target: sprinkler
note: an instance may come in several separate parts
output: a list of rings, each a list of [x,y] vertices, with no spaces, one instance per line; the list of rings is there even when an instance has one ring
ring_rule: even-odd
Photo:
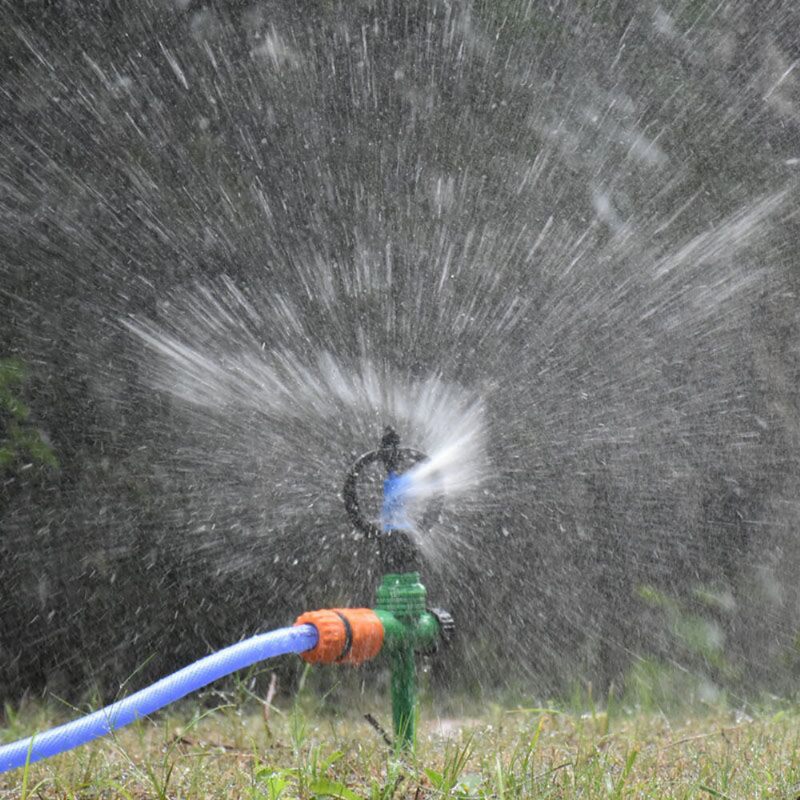
[[[431,654],[454,634],[454,621],[446,611],[427,608],[427,591],[420,581],[419,560],[404,506],[410,480],[401,469],[427,459],[423,453],[399,446],[399,437],[393,429],[386,427],[379,449],[362,455],[350,469],[343,489],[345,508],[353,524],[369,539],[377,539],[384,573],[377,590],[375,609],[325,609],[301,614],[293,626],[261,634],[218,651],[109,706],[45,732],[0,747],[0,773],[59,754],[107,734],[156,711],[213,681],[268,658],[296,652],[309,663],[360,664],[386,650],[390,660],[393,721],[396,747],[407,750],[414,749],[416,735],[416,653]],[[381,462],[385,471],[380,526],[365,519],[361,511],[357,481],[365,465]]]
[[[412,466],[426,459],[427,455],[409,448],[401,448],[399,437],[391,427],[386,427],[379,449],[366,453],[359,457],[348,472],[343,491],[345,507],[352,524],[368,538],[378,540],[383,576],[377,589],[375,609],[339,609],[310,612],[300,616],[295,624],[312,624],[319,630],[319,642],[313,650],[300,655],[310,663],[361,663],[384,649],[390,658],[393,723],[396,744],[405,749],[413,749],[416,737],[416,654],[434,654],[440,642],[448,642],[454,633],[454,621],[447,611],[427,607],[427,592],[420,580],[418,552],[411,535],[404,502],[409,483],[401,470],[404,465]],[[385,474],[380,526],[363,517],[358,494],[358,479],[365,466],[381,461]]]

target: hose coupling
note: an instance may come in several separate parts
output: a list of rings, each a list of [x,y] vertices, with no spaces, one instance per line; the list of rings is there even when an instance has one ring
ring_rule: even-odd
[[[375,657],[382,649],[384,637],[384,629],[380,620],[372,609],[325,609],[307,612],[299,616],[294,625],[310,624],[316,628],[319,638],[315,647],[302,653],[301,657],[309,663],[358,665]]]

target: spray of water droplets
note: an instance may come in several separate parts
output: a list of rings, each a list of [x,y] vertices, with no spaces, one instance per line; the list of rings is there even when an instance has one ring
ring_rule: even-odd
[[[2,333],[35,369],[39,424],[58,446],[66,476],[57,489],[26,484],[4,509],[6,577],[21,599],[7,599],[6,618],[23,621],[31,595],[51,627],[33,633],[14,622],[15,665],[43,641],[41,674],[63,663],[76,623],[62,608],[84,607],[102,647],[135,666],[137,641],[228,642],[232,634],[288,619],[308,605],[370,602],[379,567],[374,549],[351,531],[342,507],[341,487],[347,468],[393,424],[405,444],[431,456],[412,472],[419,518],[443,494],[444,511],[418,535],[431,591],[454,610],[464,633],[449,664],[454,677],[559,690],[585,678],[618,686],[642,654],[676,659],[662,613],[643,600],[653,585],[667,596],[733,598],[716,622],[748,673],[772,681],[794,632],[798,453],[797,415],[796,126],[800,73],[792,69],[796,10],[780,2],[759,16],[738,3],[639,4],[628,13],[603,3],[450,2],[214,5],[141,1],[107,19],[91,8],[64,11],[63,26],[46,26],[5,4],[13,68],[0,94],[0,217]],[[364,508],[377,520],[382,475],[363,475]],[[117,631],[102,621],[122,616],[137,630],[114,650]],[[33,529],[42,543],[34,557],[24,548]],[[759,626],[765,613],[775,621],[771,638]]]

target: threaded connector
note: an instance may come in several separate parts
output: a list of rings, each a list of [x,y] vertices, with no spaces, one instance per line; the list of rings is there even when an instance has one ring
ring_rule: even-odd
[[[428,612],[435,617],[439,625],[440,639],[444,645],[449,645],[454,637],[456,628],[455,621],[450,613],[440,608],[430,608]]]

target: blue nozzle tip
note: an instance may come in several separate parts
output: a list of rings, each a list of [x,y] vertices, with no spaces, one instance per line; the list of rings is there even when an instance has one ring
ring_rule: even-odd
[[[412,530],[412,525],[406,514],[405,503],[407,494],[411,485],[411,481],[407,474],[398,475],[391,471],[384,480],[383,493],[383,502],[381,516],[383,531],[398,530]]]

